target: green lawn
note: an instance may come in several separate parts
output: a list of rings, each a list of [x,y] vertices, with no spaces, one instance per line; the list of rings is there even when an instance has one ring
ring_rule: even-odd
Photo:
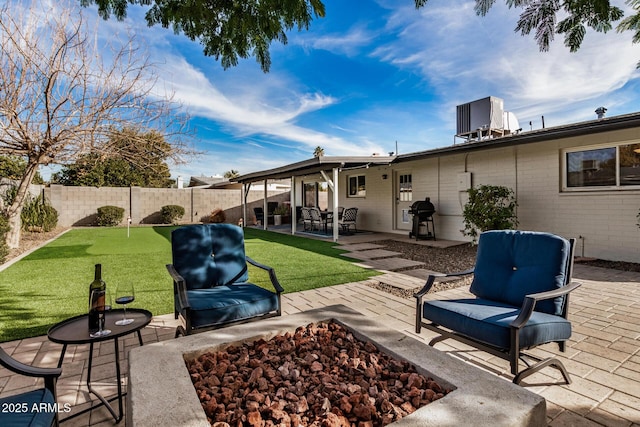
[[[136,300],[130,307],[146,308],[156,315],[170,313],[173,309],[172,285],[164,265],[171,262],[170,233],[173,227],[132,227],[128,238],[126,228],[92,228],[72,230],[9,267],[0,273],[0,342],[45,334],[49,326],[71,316],[85,313],[88,309],[88,287],[93,278],[94,264],[101,263],[104,280],[112,291],[123,281],[134,280],[136,288]],[[362,280],[378,273],[358,267],[339,255],[342,251],[333,248],[332,243],[246,228],[246,252],[255,260],[273,267],[286,293]],[[268,277],[252,268],[250,272],[252,282],[269,287]]]

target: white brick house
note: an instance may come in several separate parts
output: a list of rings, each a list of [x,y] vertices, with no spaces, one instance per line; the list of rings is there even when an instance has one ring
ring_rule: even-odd
[[[296,182],[291,199],[300,207],[304,202],[303,183],[329,181],[329,206],[358,207],[358,229],[405,234],[411,230],[411,217],[406,213],[411,204],[428,196],[436,207],[435,222],[437,238],[464,241],[462,211],[467,199],[466,187],[484,184],[507,186],[515,191],[518,204],[519,229],[546,231],[569,237],[579,237],[576,254],[612,260],[640,262],[640,229],[637,225],[640,206],[640,113],[635,113],[454,145],[436,149],[390,157],[371,157],[353,158],[321,157],[271,170],[241,176],[237,180],[246,184],[267,179],[290,177]],[[335,180],[337,191],[330,191]]]

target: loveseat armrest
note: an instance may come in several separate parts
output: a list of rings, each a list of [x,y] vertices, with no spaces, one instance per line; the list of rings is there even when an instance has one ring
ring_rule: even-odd
[[[254,266],[264,270],[268,272],[270,280],[277,294],[284,292],[284,290],[280,284],[278,280],[274,269],[273,268],[260,263],[247,256],[246,257],[247,262]]]
[[[572,282],[567,285],[560,288],[544,292],[541,292],[527,295],[524,300],[518,317],[511,322],[510,326],[517,329],[523,327],[527,322],[531,316],[535,308],[536,303],[539,301],[551,299],[569,294],[571,292],[581,286],[581,283],[576,282]]]
[[[62,368],[49,368],[37,367],[24,364],[14,359],[10,356],[2,349],[0,347],[0,364],[12,372],[25,376],[46,378],[58,378],[62,372]]]
[[[190,309],[190,305],[186,290],[186,283],[184,278],[183,278],[172,264],[167,264],[166,267],[169,273],[173,280],[174,284],[174,295],[178,300],[179,304],[182,309]]]
[[[473,267],[470,269],[459,272],[449,273],[443,274],[445,273],[436,273],[429,275],[425,284],[421,290],[417,292],[414,296],[417,299],[421,299],[431,288],[436,278],[451,277],[462,276],[472,274],[474,271]]]
[[[441,273],[436,273],[429,275],[425,284],[421,290],[414,294],[414,296],[416,299],[415,322],[415,330],[418,335],[421,331],[422,321],[422,314],[423,298],[429,291],[431,289],[436,278],[462,276],[471,274],[475,271],[473,268],[461,272],[449,273],[445,274]]]

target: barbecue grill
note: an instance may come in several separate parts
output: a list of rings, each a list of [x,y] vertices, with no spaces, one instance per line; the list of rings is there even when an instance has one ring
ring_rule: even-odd
[[[413,217],[412,226],[412,230],[409,234],[410,239],[415,236],[416,240],[425,239],[429,240],[430,239],[436,240],[435,233],[435,225],[433,219],[433,215],[435,212],[435,206],[430,202],[430,198],[426,197],[424,201],[418,201],[412,204],[409,212]]]

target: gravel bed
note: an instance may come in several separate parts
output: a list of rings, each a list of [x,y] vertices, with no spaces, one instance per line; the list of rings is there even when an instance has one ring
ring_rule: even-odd
[[[402,258],[424,262],[426,265],[422,267],[409,267],[398,272],[422,268],[442,273],[450,273],[462,271],[471,268],[475,265],[477,246],[466,244],[445,248],[437,248],[411,243],[392,240],[380,240],[373,243],[385,246],[385,249],[402,253]],[[576,260],[578,264],[625,271],[640,272],[640,263],[594,259]],[[411,299],[420,288],[407,290],[394,287],[383,283],[368,285],[374,288],[390,293],[399,297]],[[430,292],[436,292],[457,287],[470,285],[472,277],[468,276],[462,279],[449,282],[435,282]]]
[[[444,248],[438,248],[394,240],[373,241],[372,243],[384,246],[386,250],[402,253],[402,258],[425,262],[424,266],[409,267],[397,271],[400,272],[417,269],[425,269],[442,273],[455,273],[471,268],[475,265],[477,246],[465,244]],[[392,294],[399,297],[409,299],[422,288],[406,289],[401,289],[382,283],[374,283],[369,286]],[[470,285],[472,277],[467,276],[458,280],[442,282],[436,281],[429,292],[435,292]]]

